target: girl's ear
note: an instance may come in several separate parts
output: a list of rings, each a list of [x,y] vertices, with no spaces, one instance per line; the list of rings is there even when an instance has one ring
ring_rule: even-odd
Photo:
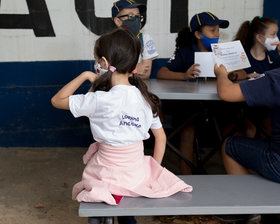
[[[258,42],[263,43],[265,42],[265,40],[264,36],[260,34],[256,34],[256,36],[255,37]]]
[[[195,37],[200,40],[201,39],[204,37],[198,32],[200,31],[195,31],[194,34]]]
[[[103,56],[102,55],[101,62],[100,63],[102,68],[108,69],[109,67],[109,63],[105,57]]]
[[[112,20],[114,20],[114,22],[117,27],[121,27],[122,23],[122,21],[118,18],[116,17]]]

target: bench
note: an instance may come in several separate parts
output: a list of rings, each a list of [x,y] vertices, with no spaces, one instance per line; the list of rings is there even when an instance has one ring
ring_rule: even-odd
[[[256,175],[190,175],[188,176],[178,176],[183,180],[194,187],[194,191],[190,193],[184,193],[180,192],[167,198],[155,199],[140,197],[136,198],[124,197],[120,204],[116,206],[108,205],[104,203],[80,203],[79,210],[79,216],[84,217],[133,216],[146,216],[169,215],[198,215],[231,214],[280,214],[280,184],[270,181]]]

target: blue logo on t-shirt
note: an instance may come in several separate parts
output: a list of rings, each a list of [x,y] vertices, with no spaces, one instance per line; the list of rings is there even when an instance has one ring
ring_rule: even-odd
[[[156,51],[156,49],[155,49],[153,40],[149,40],[146,44],[148,54],[151,55],[155,53]]]

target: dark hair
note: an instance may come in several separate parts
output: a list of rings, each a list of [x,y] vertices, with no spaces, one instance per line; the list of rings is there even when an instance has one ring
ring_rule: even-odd
[[[117,72],[124,74],[127,73],[132,73],[136,67],[141,50],[141,43],[139,39],[129,31],[122,28],[119,28],[103,35],[96,41],[94,51],[95,56],[99,58],[105,57],[110,64],[110,65],[115,67]],[[140,91],[147,102],[148,102],[152,109],[154,116],[158,116],[160,108],[160,102],[159,98],[155,95],[149,92],[146,85],[143,81],[137,74],[133,74],[129,79],[130,84],[136,86]],[[94,92],[99,90],[104,91],[109,91],[112,87],[111,81],[112,75],[112,71],[109,71],[102,75],[95,81],[93,82],[91,90]]]
[[[195,31],[201,31],[201,26],[199,30],[194,30],[192,33],[189,27],[186,27],[179,31],[176,40],[176,49],[174,50],[177,50],[181,48],[183,48],[187,46],[192,46],[190,45],[195,44],[197,43],[197,39],[194,34]]]
[[[246,21],[242,23],[234,39],[235,40],[240,40],[245,50],[247,50],[247,51],[251,49],[255,43],[255,36],[258,34],[264,34],[266,30],[270,24],[277,24],[279,23],[275,20],[267,17],[263,17],[257,16],[251,21]]]

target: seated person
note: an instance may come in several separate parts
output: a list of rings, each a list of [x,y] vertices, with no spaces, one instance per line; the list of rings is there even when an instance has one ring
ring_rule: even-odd
[[[251,21],[245,21],[240,27],[236,35],[234,40],[240,40],[245,50],[249,60],[251,67],[244,69],[245,72],[239,73],[235,72],[235,75],[231,77],[231,80],[240,80],[248,78],[255,77],[254,73],[261,74],[272,69],[280,67],[280,63],[279,46],[280,42],[277,36],[278,30],[278,24],[276,20],[266,17],[261,17],[257,16]]]
[[[219,28],[227,28],[230,23],[226,20],[221,20],[213,14],[209,12],[202,12],[193,16],[190,22],[190,26],[182,29],[178,34],[176,41],[176,48],[175,52],[166,65],[159,70],[157,74],[157,78],[161,79],[184,80],[194,79],[199,76],[200,70],[197,68],[198,64],[194,64],[194,52],[207,52],[211,51],[211,43],[217,43],[219,38]],[[193,125],[187,125],[182,131],[181,133],[179,149],[188,160],[192,162],[194,142],[195,129]],[[181,174],[190,174],[191,172],[190,168],[186,165],[184,161],[181,161]],[[191,112],[191,106],[189,106],[187,111],[180,110],[183,116],[190,116]],[[165,114],[164,107],[165,105],[163,103],[163,111]],[[177,112],[175,117],[178,117]]]
[[[114,23],[117,27],[122,27],[129,30],[138,37],[140,38],[143,50],[139,57],[139,60],[136,68],[137,70],[137,74],[143,79],[149,79],[151,74],[152,64],[152,60],[158,56],[153,39],[149,34],[145,34],[140,31],[142,27],[144,20],[143,13],[147,12],[146,11],[146,6],[142,4],[139,4],[134,1],[126,0],[120,0],[113,3],[112,10],[112,16]]]
[[[247,21],[243,22],[238,31],[235,37],[235,40],[240,40],[245,50],[249,60],[251,67],[246,69],[233,72],[229,73],[229,78],[233,81],[241,80],[258,76],[258,75],[270,70],[276,68],[280,67],[280,63],[279,46],[280,42],[277,36],[278,30],[278,24],[276,20],[266,17],[257,16],[251,21]],[[250,137],[255,137],[257,133],[257,129],[253,123],[260,123],[266,130],[269,133],[271,129],[270,121],[267,115],[266,109],[255,108],[249,109],[245,109],[246,117],[244,124],[244,131],[243,135]],[[256,137],[266,138],[260,132]]]
[[[260,175],[273,181],[280,183],[280,68],[265,72],[263,75],[250,80],[237,83],[233,83],[227,78],[228,73],[222,64],[219,68],[216,64],[215,68],[215,72],[217,79],[217,85],[218,93],[222,100],[230,102],[240,102],[245,101],[250,106],[261,106],[269,109],[269,114],[272,121],[271,141],[267,141],[240,136],[234,136],[227,139],[222,146],[224,165],[228,174],[246,174],[250,173],[249,170],[253,170]]]
[[[280,183],[280,68],[265,72],[264,74],[258,77],[238,83],[231,82],[228,78],[228,73],[223,65],[219,67],[215,64],[215,74],[217,78],[217,88],[220,98],[225,101],[232,102],[241,102],[245,101],[250,107],[260,106],[268,109],[272,125],[271,140],[267,141],[260,139],[252,138],[241,136],[232,136],[225,140],[222,147],[222,155],[225,168],[228,174],[233,174],[237,175],[248,174],[253,171],[267,179]],[[234,219],[229,216],[220,216],[221,220],[226,221],[227,218]],[[237,215],[236,220],[240,220],[240,218],[246,219],[249,217]]]

